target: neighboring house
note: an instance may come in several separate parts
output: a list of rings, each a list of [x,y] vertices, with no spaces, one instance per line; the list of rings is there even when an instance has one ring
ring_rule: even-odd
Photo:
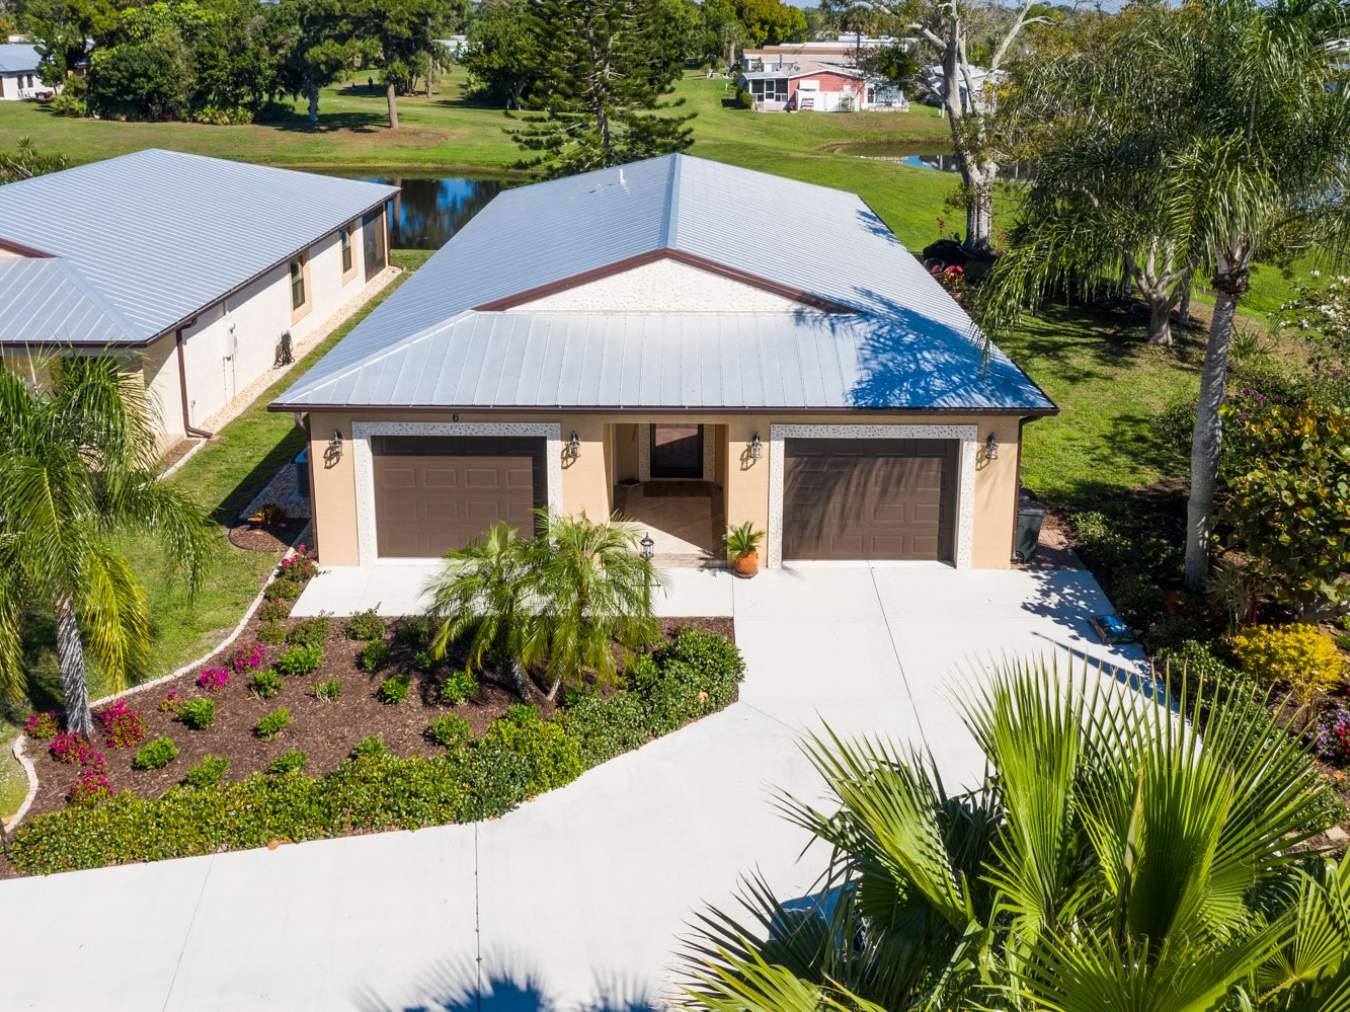
[[[908,108],[908,102],[900,88],[892,83],[873,79],[857,68],[806,61],[770,69],[744,72],[737,83],[738,90],[749,92],[755,99],[755,111],[807,111],[830,112],[869,110],[902,111]]]
[[[1010,565],[1023,422],[1058,410],[1042,391],[978,332],[965,312],[854,194],[682,155],[673,155],[504,191],[270,407],[307,416],[319,559],[328,567],[434,556],[461,547],[499,518],[531,534],[533,508],[603,519],[620,507],[634,519],[632,482],[669,517],[698,497],[669,496],[672,481],[687,481],[716,504],[704,541],[715,554],[724,527],[748,522],[766,533],[767,564],[806,559],[933,560],[963,567],[1002,568]]]
[[[158,412],[158,424],[165,441],[201,432],[234,413],[251,387],[278,371],[344,308],[377,290],[387,266],[386,206],[398,188],[159,150],[145,151],[0,186],[0,352],[11,359],[69,351],[124,353],[135,361]]]
[[[0,100],[34,99],[51,96],[59,90],[44,84],[39,75],[40,56],[35,46],[21,43],[0,44]]]
[[[857,65],[860,55],[871,49],[897,44],[898,40],[892,37],[881,37],[842,35],[833,39],[800,43],[787,43],[744,50],[741,60],[742,69],[748,71],[776,69],[784,65],[803,61],[839,65]]]

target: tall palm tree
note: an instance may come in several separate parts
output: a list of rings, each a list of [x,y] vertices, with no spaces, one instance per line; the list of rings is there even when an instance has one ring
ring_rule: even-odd
[[[446,554],[447,564],[429,587],[432,603],[428,613],[439,622],[431,645],[435,657],[443,657],[450,645],[467,635],[470,660],[478,668],[490,657],[509,664],[515,688],[522,699],[529,699],[529,679],[523,663],[530,616],[525,606],[526,584],[525,558],[516,529],[500,521],[464,549]]]
[[[1031,100],[1023,118],[1051,117],[1034,128],[1033,182],[1027,192],[1030,215],[1011,256],[996,269],[988,300],[1005,305],[1038,300],[1050,279],[1119,277],[1122,261],[1148,291],[1156,337],[1193,271],[1207,277],[1216,295],[1192,437],[1185,572],[1187,586],[1202,589],[1206,580],[1228,358],[1239,300],[1249,287],[1252,264],[1260,260],[1281,261],[1313,248],[1342,258],[1350,231],[1350,164],[1344,143],[1350,132],[1350,80],[1325,49],[1326,40],[1346,33],[1347,11],[1333,0],[1189,0],[1178,8],[1145,4],[1095,38],[1098,47],[1065,55],[1027,80]]]
[[[779,801],[786,816],[831,849],[814,909],[782,903],[762,879],[752,879],[743,893],[747,921],[710,909],[688,945],[686,1007],[711,1010],[938,1009],[982,1007],[1031,1010],[1201,1012],[1232,999],[1234,1008],[1344,1008],[1350,974],[1350,866],[1318,868],[1297,846],[1327,827],[1328,797],[1301,739],[1278,726],[1259,700],[1204,695],[1155,705],[1086,672],[1067,678],[1044,664],[1005,667],[965,704],[965,719],[991,769],[980,790],[948,791],[931,756],[879,740],[845,742],[827,731],[804,746],[828,787],[832,804],[822,809],[784,794]]]
[[[560,687],[577,685],[586,671],[603,683],[614,680],[623,656],[654,642],[660,630],[651,608],[651,591],[658,581],[652,564],[638,552],[639,532],[633,525],[617,520],[594,523],[584,517],[553,515],[539,511],[540,533],[525,549],[531,598],[534,603],[533,629],[527,648],[527,657],[542,664],[551,684],[546,697],[553,699]]]
[[[171,565],[183,571],[195,591],[210,551],[210,529],[200,509],[183,494],[160,481],[152,413],[139,377],[125,370],[112,356],[69,356],[35,364],[26,379],[12,364],[0,369],[0,683],[11,697],[21,694],[24,682],[21,649],[23,615],[31,607],[50,608],[55,617],[57,652],[68,728],[88,736],[92,731],[86,668],[86,647],[109,688],[119,688],[144,669],[148,653],[150,618],[145,593],[128,559],[118,550],[115,535],[133,531],[161,542]]]

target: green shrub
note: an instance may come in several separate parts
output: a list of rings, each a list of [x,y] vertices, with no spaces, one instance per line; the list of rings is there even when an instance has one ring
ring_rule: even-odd
[[[318,683],[314,688],[314,694],[316,698],[327,701],[332,701],[338,699],[342,694],[342,683],[337,679],[331,679]]]
[[[174,742],[169,737],[159,737],[145,744],[138,749],[133,759],[132,767],[142,770],[159,769],[164,767],[178,755],[178,750]]]
[[[280,775],[298,772],[305,764],[307,760],[307,753],[296,750],[289,750],[274,758],[267,768],[268,772],[275,775]]]
[[[1335,636],[1335,642],[1338,648],[1344,652],[1350,653],[1350,633],[1340,633]]]
[[[387,664],[392,649],[388,642],[381,640],[373,640],[366,643],[360,652],[358,658],[358,664],[361,669],[370,673],[376,672]]]
[[[1233,653],[1242,669],[1265,684],[1277,683],[1288,688],[1301,700],[1307,702],[1316,692],[1330,689],[1345,676],[1345,663],[1331,638],[1319,632],[1312,625],[1290,624],[1281,626],[1259,625],[1242,630],[1232,640]]]
[[[486,754],[512,753],[528,763],[524,783],[527,798],[566,784],[578,777],[583,769],[578,746],[556,722],[543,722],[534,706],[516,705],[509,708],[505,716],[492,723],[474,750]]]
[[[360,741],[353,750],[353,757],[368,759],[382,757],[389,753],[380,735],[370,735]]]
[[[745,110],[753,110],[755,101],[754,97],[751,92],[743,89],[736,92],[735,101],[738,108]]]
[[[257,614],[260,621],[264,623],[270,623],[281,622],[288,618],[290,613],[290,608],[285,602],[278,600],[265,600],[259,607]]]
[[[1132,541],[1120,532],[1120,525],[1112,518],[1098,511],[1086,511],[1074,514],[1070,518],[1075,548],[1086,561],[1111,568],[1120,564],[1131,556],[1133,549]]]
[[[179,719],[190,728],[194,730],[203,730],[209,727],[214,721],[216,714],[216,705],[215,700],[208,698],[196,698],[185,701],[179,710]]]
[[[281,689],[282,682],[276,671],[271,669],[267,669],[257,673],[251,683],[251,690],[259,699],[269,699],[278,694]]]
[[[229,759],[208,754],[203,757],[197,765],[188,770],[185,776],[185,783],[189,786],[195,788],[203,788],[212,786],[220,781],[229,768]]]
[[[720,635],[685,628],[678,634],[676,641],[651,655],[640,657],[631,674],[632,685],[644,704],[648,730],[653,734],[664,734],[693,719],[719,710],[734,700],[744,673],[744,661],[734,644]]]
[[[430,673],[434,671],[438,665],[438,662],[431,650],[423,649],[415,652],[412,658],[411,664],[413,668],[423,672]]]
[[[466,666],[462,669],[453,669],[448,672],[446,677],[440,686],[439,697],[442,703],[456,705],[465,701],[477,690],[478,682],[472,670]]]
[[[415,651],[422,650],[430,644],[432,633],[431,625],[428,619],[422,616],[417,616],[404,619],[397,626],[395,630],[395,641],[407,649]]]
[[[265,644],[275,646],[284,643],[287,635],[287,630],[284,624],[280,622],[270,622],[259,628],[258,639]]]
[[[292,718],[287,707],[282,706],[262,717],[258,722],[255,728],[256,735],[265,740],[271,740],[292,724]]]
[[[455,747],[469,740],[472,733],[468,721],[458,715],[447,714],[436,717],[432,722],[428,730],[428,735],[432,740],[445,747]]]
[[[372,608],[350,618],[345,627],[345,633],[348,638],[367,641],[381,639],[385,633],[385,623]]]
[[[292,627],[287,635],[287,643],[294,645],[305,646],[322,645],[328,633],[330,621],[328,617],[320,615],[302,620]]]
[[[385,679],[377,690],[378,697],[383,704],[398,704],[403,702],[407,697],[411,684],[411,676],[406,673],[401,673]]]
[[[319,668],[323,661],[324,653],[321,644],[309,644],[290,648],[279,655],[274,662],[274,668],[281,674],[291,676],[310,674]]]
[[[270,601],[294,601],[303,591],[304,585],[298,581],[287,579],[278,579],[271,582],[264,591],[264,599]]]
[[[594,766],[640,746],[651,738],[642,701],[633,693],[620,693],[606,700],[597,694],[573,694],[556,719],[577,745],[584,767]]]

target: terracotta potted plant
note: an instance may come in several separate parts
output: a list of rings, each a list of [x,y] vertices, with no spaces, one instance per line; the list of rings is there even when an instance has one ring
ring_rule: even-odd
[[[758,571],[758,546],[764,536],[764,532],[755,530],[749,521],[737,527],[730,528],[724,539],[726,549],[738,575],[745,577],[753,577]]]

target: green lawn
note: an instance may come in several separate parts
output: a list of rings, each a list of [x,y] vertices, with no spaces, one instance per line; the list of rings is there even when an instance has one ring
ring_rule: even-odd
[[[265,405],[314,363],[404,279],[399,279],[308,354],[284,377],[260,396],[254,405],[219,431],[216,436],[167,481],[191,494],[208,509],[220,529],[220,544],[199,593],[190,597],[182,580],[167,569],[163,555],[153,543],[129,536],[123,546],[146,588],[152,617],[149,675],[161,676],[210,651],[238,622],[277,558],[270,554],[238,551],[225,542],[225,529],[279,468],[302,449],[305,441],[290,415],[267,412]],[[31,696],[37,709],[59,708],[59,678],[51,648],[41,643],[29,652]],[[17,728],[0,720],[0,740],[6,749],[0,760],[0,815],[14,811],[22,800],[27,781],[7,748]],[[417,268],[430,254],[426,251],[395,251],[390,260],[407,271]],[[95,670],[91,674],[91,696],[98,697],[108,691]]]

